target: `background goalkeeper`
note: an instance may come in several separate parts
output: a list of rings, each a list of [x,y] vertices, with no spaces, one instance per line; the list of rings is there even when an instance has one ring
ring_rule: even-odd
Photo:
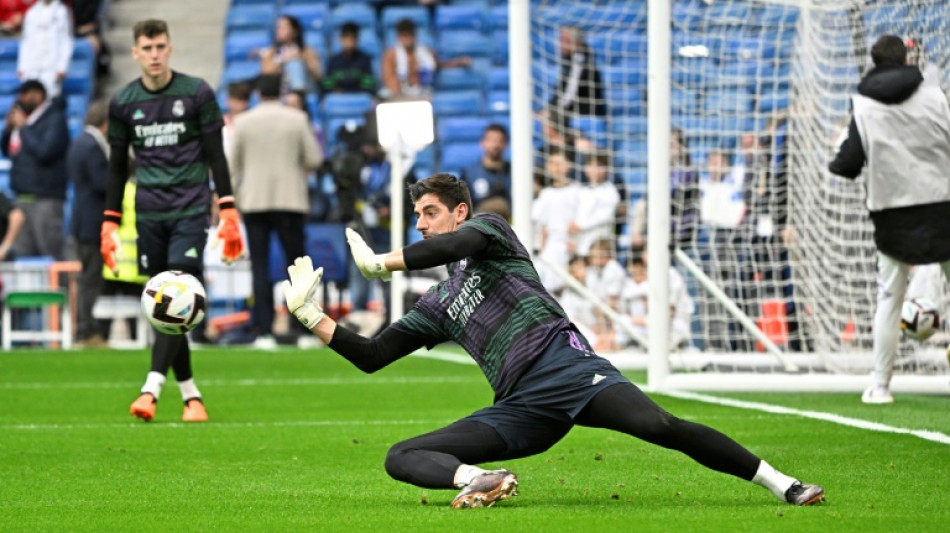
[[[529,255],[506,221],[494,214],[481,214],[471,219],[471,198],[466,184],[447,174],[436,174],[409,187],[423,241],[385,255],[375,255],[354,231],[347,234],[356,264],[367,278],[387,277],[392,270],[417,270],[447,264],[451,277],[431,288],[408,314],[372,338],[365,338],[339,326],[322,312],[315,299],[323,269],[314,270],[309,257],[298,258],[289,269],[290,281],[283,284],[288,306],[298,319],[337,352],[366,373],[373,372],[425,345],[429,348],[446,341],[458,342],[476,360],[496,393],[494,404],[446,427],[393,445],[386,458],[385,467],[392,478],[426,488],[461,489],[451,507],[488,507],[517,493],[518,477],[506,469],[486,471],[476,464],[519,458],[543,452],[562,439],[575,424],[615,430],[684,453],[705,466],[759,484],[790,504],[809,505],[825,499],[823,487],[804,484],[779,472],[728,437],[709,427],[676,418],[659,407],[604,359],[596,355],[550,294],[543,289]]]
[[[144,20],[134,25],[132,55],[140,64],[142,76],[118,91],[110,102],[108,138],[111,150],[104,219],[101,232],[101,250],[105,264],[116,271],[117,230],[121,217],[121,203],[129,168],[129,146],[136,155],[136,226],[138,234],[139,271],[151,276],[166,270],[182,270],[202,279],[203,253],[209,227],[212,195],[208,178],[210,169],[218,199],[220,224],[216,235],[223,243],[223,259],[228,263],[243,255],[243,244],[222,139],[223,118],[213,91],[204,80],[170,70],[169,62],[172,48],[166,23],[160,20]],[[152,419],[169,367],[174,369],[185,405],[183,421],[205,421],[208,417],[193,379],[189,344],[186,335],[169,335],[155,331],[156,340],[152,348],[151,367],[140,395],[129,408],[133,415],[147,421]]]

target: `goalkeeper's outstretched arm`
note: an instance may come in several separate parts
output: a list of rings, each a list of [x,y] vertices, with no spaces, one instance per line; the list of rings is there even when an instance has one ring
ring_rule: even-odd
[[[383,254],[374,254],[355,230],[347,229],[347,237],[355,262],[363,274],[369,279],[378,278],[388,279],[388,274],[393,271],[420,270],[455,262],[467,257],[478,255],[489,246],[489,237],[474,228],[465,227],[458,230],[434,236],[412,244],[402,249]]]
[[[289,279],[282,284],[288,307],[298,320],[332,349],[344,357],[364,372],[371,373],[427,344],[423,337],[398,330],[390,326],[378,335],[371,338],[364,337],[337,325],[335,321],[325,315],[316,297],[322,279],[323,269],[314,269],[311,258],[306,256],[296,259],[288,269]]]

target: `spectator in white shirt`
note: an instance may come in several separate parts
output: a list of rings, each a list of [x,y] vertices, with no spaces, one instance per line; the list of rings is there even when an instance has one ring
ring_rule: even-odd
[[[646,264],[646,248],[634,250],[629,265],[630,278],[622,293],[621,304],[624,313],[634,329],[646,340],[649,336],[647,327],[648,305],[647,307],[649,289]],[[670,330],[670,348],[676,350],[687,349],[690,345],[691,318],[694,311],[694,304],[688,293],[685,282],[677,270],[671,266],[669,270]],[[623,334],[617,337],[618,344],[623,345],[628,341]]]
[[[626,273],[623,267],[614,256],[615,247],[612,238],[602,238],[597,240],[590,246],[588,260],[589,265],[586,277],[586,287],[600,300],[616,312],[620,310],[619,303],[621,294],[626,282]],[[595,344],[595,350],[608,350],[615,349],[612,343],[614,327],[612,322],[601,311],[595,310],[596,319],[595,332],[597,336]]]
[[[568,232],[568,223],[576,217],[580,186],[570,179],[572,165],[558,148],[554,148],[548,156],[546,165],[547,179],[550,184],[541,190],[532,207],[532,220],[539,229],[539,255],[542,261],[536,266],[542,283],[549,292],[556,295],[563,286],[563,282],[556,269],[567,269],[570,256],[575,248]],[[555,269],[550,269],[546,263],[550,263]]]
[[[578,214],[583,214],[569,224],[568,230],[576,242],[576,254],[587,256],[594,240],[603,239],[615,240],[614,232],[617,207],[620,202],[620,196],[616,187],[608,178],[610,166],[610,157],[605,151],[599,151],[588,156],[584,166],[584,173],[588,182],[582,187],[579,202]]]
[[[69,9],[59,0],[42,0],[35,3],[25,14],[17,67],[17,74],[20,81],[35,79],[41,81],[46,88],[48,97],[52,98],[59,95],[68,70],[73,50],[73,26]]]

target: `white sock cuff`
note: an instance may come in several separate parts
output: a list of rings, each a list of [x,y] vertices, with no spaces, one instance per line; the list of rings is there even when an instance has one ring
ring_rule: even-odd
[[[463,464],[456,471],[453,482],[456,487],[461,488],[466,486],[477,476],[487,471],[477,466]]]
[[[770,490],[775,496],[784,501],[785,497],[785,493],[792,485],[797,480],[778,471],[771,466],[766,461],[762,460],[752,481],[753,482]]]
[[[178,383],[181,393],[183,401],[186,401],[193,398],[201,399],[201,394],[199,390],[195,384],[193,378],[183,381],[179,381]]]
[[[166,376],[158,372],[150,371],[147,376],[145,383],[141,389],[141,393],[147,393],[151,394],[158,400],[164,384],[166,380]]]

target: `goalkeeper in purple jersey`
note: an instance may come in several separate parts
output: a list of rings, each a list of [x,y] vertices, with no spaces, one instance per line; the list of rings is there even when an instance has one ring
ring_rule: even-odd
[[[824,499],[824,489],[782,474],[725,435],[706,426],[678,418],[663,410],[606,360],[596,355],[551,295],[542,287],[529,255],[507,222],[493,213],[473,216],[468,185],[447,174],[436,174],[409,186],[423,241],[386,254],[375,255],[357,233],[346,230],[355,262],[366,277],[387,279],[390,272],[448,265],[450,277],[432,287],[404,317],[370,339],[343,328],[325,315],[315,299],[323,269],[314,270],[310,257],[298,258],[288,270],[290,279],[283,284],[289,310],[329,347],[369,374],[419,349],[452,340],[465,348],[481,368],[495,392],[495,403],[441,429],[395,444],[386,456],[385,469],[395,479],[426,488],[462,489],[451,505],[456,508],[490,506],[517,493],[517,475],[505,469],[483,470],[477,464],[521,458],[541,453],[562,439],[574,425],[612,429],[686,454],[704,466],[765,486],[781,500],[798,505],[811,505]]]

